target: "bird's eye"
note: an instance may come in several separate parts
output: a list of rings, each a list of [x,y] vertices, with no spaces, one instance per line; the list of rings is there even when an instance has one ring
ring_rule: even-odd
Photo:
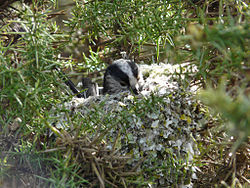
[[[120,82],[121,86],[125,86],[128,85],[124,82]]]

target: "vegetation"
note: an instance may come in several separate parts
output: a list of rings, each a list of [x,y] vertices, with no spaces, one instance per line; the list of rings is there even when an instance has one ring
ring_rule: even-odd
[[[63,131],[51,125],[57,120],[58,114],[50,112],[61,111],[60,105],[71,100],[73,96],[69,94],[63,83],[64,77],[59,70],[69,73],[72,69],[76,72],[73,76],[86,75],[96,79],[99,83],[104,69],[111,60],[121,57],[120,53],[125,51],[128,57],[147,64],[157,64],[161,62],[181,65],[183,72],[177,73],[184,89],[196,84],[200,89],[197,96],[210,108],[206,115],[211,118],[200,132],[202,136],[197,141],[201,154],[196,157],[196,165],[200,167],[202,171],[198,174],[198,179],[193,186],[202,187],[241,187],[249,185],[249,175],[246,170],[249,165],[249,136],[250,132],[249,121],[249,83],[250,79],[249,72],[249,16],[250,12],[247,1],[241,0],[232,0],[228,1],[220,0],[195,0],[181,1],[177,0],[161,1],[157,0],[143,1],[122,0],[84,1],[76,0],[63,5],[61,1],[51,0],[0,1],[0,102],[0,149],[1,153],[0,164],[0,185],[7,186],[6,182],[18,181],[14,178],[20,176],[23,181],[33,186],[69,187],[92,186],[105,185],[100,181],[93,181],[92,169],[96,169],[95,163],[91,163],[89,179],[81,176],[80,164],[75,162],[76,157],[73,149],[78,143],[73,139],[81,135],[92,133],[99,135],[90,123],[94,120],[96,124],[117,121],[107,114],[104,120],[99,118],[100,108],[96,107],[89,119],[83,118],[81,114],[77,114],[66,122],[71,129],[77,130],[78,125],[85,124],[85,128],[73,136],[71,131]],[[145,187],[144,180],[141,176],[137,179],[118,180],[124,182],[131,182]],[[86,139],[83,146],[92,146],[93,143]],[[102,142],[95,142],[97,148],[102,148]],[[28,179],[31,173],[37,175],[32,180]],[[65,11],[71,6],[70,15]],[[110,186],[116,186],[109,182],[104,182]],[[27,172],[26,176],[22,176],[22,172]],[[195,66],[197,70],[188,69]],[[62,111],[70,113],[66,108]],[[220,173],[220,177],[215,176]]]

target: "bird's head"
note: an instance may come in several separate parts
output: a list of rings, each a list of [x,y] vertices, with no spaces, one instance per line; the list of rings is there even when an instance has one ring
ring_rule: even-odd
[[[103,88],[104,93],[113,94],[128,90],[132,91],[135,94],[139,94],[140,87],[139,85],[140,73],[138,65],[134,62],[130,60],[123,59],[119,59],[119,60],[114,61],[106,70],[104,77],[104,81]]]

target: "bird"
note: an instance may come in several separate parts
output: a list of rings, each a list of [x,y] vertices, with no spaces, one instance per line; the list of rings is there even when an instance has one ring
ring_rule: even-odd
[[[76,96],[76,97],[81,98],[87,98],[91,96],[97,96],[100,94],[111,94],[109,95],[115,94],[126,91],[130,91],[135,94],[137,95],[141,89],[142,87],[139,83],[140,80],[142,80],[141,71],[140,73],[139,67],[134,61],[127,59],[120,59],[113,61],[113,63],[107,67],[107,68],[104,74],[103,83],[103,87],[101,90],[96,83],[92,82],[91,78],[86,77],[82,78],[82,85],[83,91],[79,91],[71,80],[67,77],[64,80],[65,82]]]
[[[139,94],[140,86],[139,87],[140,73],[139,68],[137,64],[133,61],[128,59],[117,59],[119,60],[115,60],[112,64],[108,66],[104,74],[103,85],[103,94],[116,94],[120,92],[127,91],[131,91],[135,94]]]

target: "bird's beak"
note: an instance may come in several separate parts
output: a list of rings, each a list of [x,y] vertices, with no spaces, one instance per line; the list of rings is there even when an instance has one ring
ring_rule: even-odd
[[[131,86],[131,89],[134,94],[138,95],[139,93],[139,87],[137,83],[135,86]]]

